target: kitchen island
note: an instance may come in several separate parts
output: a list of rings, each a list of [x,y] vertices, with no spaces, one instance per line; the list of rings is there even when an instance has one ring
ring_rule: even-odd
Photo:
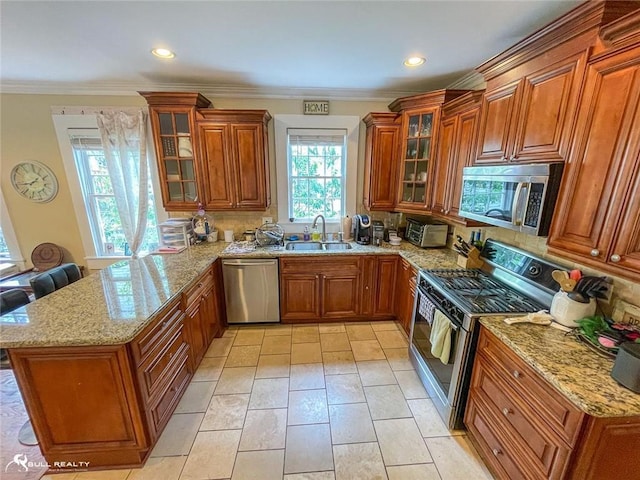
[[[264,258],[318,256],[318,252],[260,249],[239,255],[224,253],[227,243],[200,244],[177,254],[154,255],[115,264],[2,317],[0,324],[0,346],[8,349],[18,384],[42,451],[50,465],[62,462],[88,465],[88,469],[120,468],[143,465],[180,399],[208,345],[224,324],[224,314],[221,305],[221,281],[217,267],[219,258],[244,256]],[[417,268],[449,268],[455,266],[455,254],[443,249],[419,249],[405,243],[399,247],[373,247],[354,244],[350,250],[321,252],[322,256],[400,255]],[[206,304],[213,296],[217,303]],[[217,316],[218,325],[211,321]]]
[[[497,477],[506,479],[533,478],[610,480],[621,478],[640,479],[640,394],[620,386],[610,375],[614,361],[600,356],[572,336],[552,327],[527,324],[507,325],[502,321],[504,317],[486,317],[480,320],[481,327],[465,419],[465,423],[478,450]]]

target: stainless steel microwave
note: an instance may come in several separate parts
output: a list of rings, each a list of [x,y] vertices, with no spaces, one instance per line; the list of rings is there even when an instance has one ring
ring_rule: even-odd
[[[564,163],[510,165],[500,166],[481,166],[465,167],[463,170],[461,203],[459,215],[488,224],[515,230],[525,233],[540,236],[547,236],[549,230],[562,175]]]

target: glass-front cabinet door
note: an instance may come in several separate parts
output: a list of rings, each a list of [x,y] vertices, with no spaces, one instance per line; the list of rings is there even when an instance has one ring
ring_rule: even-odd
[[[402,173],[400,187],[399,204],[424,208],[429,200],[430,184],[429,178],[434,148],[434,134],[437,108],[429,110],[405,113],[402,152]]]
[[[159,171],[163,192],[163,199],[166,207],[185,208],[195,208],[198,200],[198,195],[196,165],[194,150],[195,139],[191,122],[192,112],[188,109],[175,109],[169,107],[153,109],[152,116],[156,136]]]
[[[198,201],[203,203],[199,163],[198,140],[196,132],[196,116],[199,111],[211,107],[211,103],[207,98],[196,92],[138,92],[147,100],[156,154],[156,158],[164,208],[169,211],[187,211],[196,209]]]

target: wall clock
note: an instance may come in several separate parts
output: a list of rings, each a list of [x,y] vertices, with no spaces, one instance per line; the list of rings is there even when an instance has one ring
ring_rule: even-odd
[[[43,203],[51,201],[58,194],[58,183],[55,175],[50,168],[45,165],[35,161],[26,161],[18,164],[12,169],[11,176],[11,181],[12,185],[19,194],[26,198],[35,202]]]

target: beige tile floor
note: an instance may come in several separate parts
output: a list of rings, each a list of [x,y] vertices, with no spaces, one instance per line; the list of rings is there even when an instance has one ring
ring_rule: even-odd
[[[450,432],[442,422],[408,359],[406,338],[395,322],[291,326],[281,325],[234,327],[227,330],[222,338],[215,339],[144,468],[45,476],[48,480],[197,480],[220,479],[243,480],[469,480],[493,479],[463,432]]]

